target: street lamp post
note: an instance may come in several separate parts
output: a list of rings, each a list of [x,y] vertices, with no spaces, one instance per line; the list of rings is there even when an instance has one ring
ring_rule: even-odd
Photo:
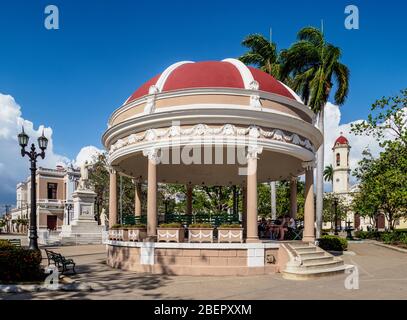
[[[338,235],[338,230],[337,219],[338,221],[337,212],[338,201],[335,197],[334,201],[334,205],[335,221],[335,226],[334,235]]]
[[[70,213],[73,208],[73,205],[70,203],[66,203],[65,205],[67,212],[67,225],[70,225]]]
[[[26,154],[29,158],[31,166],[30,165],[31,177],[31,207],[30,216],[29,239],[29,250],[39,250],[38,245],[37,227],[36,204],[36,172],[37,168],[36,165],[38,157],[45,158],[45,151],[47,147],[48,143],[48,139],[44,135],[44,131],[38,139],[38,145],[41,151],[40,153],[36,153],[36,148],[34,142],[31,146],[31,151],[26,151],[25,149],[28,144],[29,136],[24,132],[24,128],[22,128],[22,132],[18,136],[18,141],[21,148],[21,154],[23,158]]]

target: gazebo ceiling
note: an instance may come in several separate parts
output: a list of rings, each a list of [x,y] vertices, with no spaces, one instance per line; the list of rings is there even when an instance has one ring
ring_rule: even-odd
[[[227,150],[225,147],[223,151],[224,159],[223,163],[217,165],[213,155],[212,164],[204,164],[203,149],[202,151],[201,164],[173,164],[172,161],[168,164],[157,164],[157,181],[165,183],[173,183],[201,185],[233,185],[245,183],[247,178],[244,170],[247,166],[238,162],[235,164],[227,164]],[[258,169],[257,174],[259,182],[264,182],[282,180],[286,180],[293,176],[297,176],[303,173],[302,161],[292,155],[268,151],[264,150],[258,160]],[[147,180],[147,158],[140,153],[126,158],[119,161],[115,168],[126,175],[145,181]]]

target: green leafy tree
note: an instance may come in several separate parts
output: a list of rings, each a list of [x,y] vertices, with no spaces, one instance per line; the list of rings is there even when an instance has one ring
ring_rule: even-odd
[[[103,209],[105,209],[107,213],[109,212],[108,208],[109,198],[109,174],[107,168],[107,164],[106,155],[103,153],[96,156],[92,159],[92,163],[89,167],[89,183],[91,187],[96,194],[95,203],[95,213],[99,220],[100,215]]]
[[[339,196],[333,193],[324,193],[324,199],[323,222],[331,222],[331,229],[333,229],[335,225],[335,217],[339,221],[346,219],[347,211],[350,209],[346,205],[343,199]]]
[[[401,218],[406,218],[407,202],[407,89],[403,89],[400,94],[392,97],[384,97],[375,101],[372,105],[367,121],[363,121],[352,125],[351,131],[357,135],[367,135],[375,137],[376,139],[384,149],[380,154],[379,159],[374,159],[368,150],[363,152],[363,159],[359,162],[359,166],[355,171],[354,175],[360,180],[360,190],[359,195],[354,198],[353,203],[354,209],[362,215],[369,216],[374,222],[378,214],[383,213],[387,220],[391,229],[394,229],[394,225],[397,220]]]
[[[374,159],[367,150],[364,154],[364,158],[359,162],[359,166],[355,172],[356,177],[360,180],[359,192],[359,196],[354,199],[353,204],[354,208],[370,216],[375,216],[379,213],[383,213],[389,224],[390,229],[394,231],[395,222],[401,218],[406,218],[407,210],[407,147],[402,141],[394,141],[391,143],[387,144],[386,150],[380,154],[379,159]]]
[[[89,167],[89,183],[96,194],[95,203],[95,214],[100,222],[100,216],[102,209],[106,209],[107,215],[109,212],[109,187],[110,181],[107,161],[105,153],[101,153],[93,158]],[[134,213],[134,196],[135,198],[134,184],[131,178],[123,176],[118,178],[117,188],[117,194],[119,195],[118,204],[118,209],[119,213],[121,208],[122,216],[118,218],[123,220],[123,218],[127,215]]]
[[[326,41],[324,35],[319,29],[312,27],[305,27],[298,32],[298,41],[289,48],[281,53],[282,66],[280,72],[280,77],[284,80],[290,76],[293,80],[292,85],[292,89],[301,95],[303,100],[312,110],[318,114],[318,126],[322,133],[324,133],[324,108],[330,96],[332,90],[335,86],[334,102],[338,105],[343,105],[347,97],[349,86],[350,71],[341,61],[341,49],[331,44]],[[323,186],[324,144],[322,144],[318,151],[317,160],[316,197],[317,237],[321,235],[323,203]]]
[[[332,165],[328,165],[330,166],[326,166],[323,173],[324,179],[324,180],[332,183],[333,181],[333,169]]]
[[[357,135],[363,135],[374,136],[380,143],[383,148],[395,140],[407,145],[407,89],[401,90],[401,94],[393,97],[384,97],[376,101],[371,107],[371,112],[368,116],[367,121],[359,122],[351,125],[351,132]]]

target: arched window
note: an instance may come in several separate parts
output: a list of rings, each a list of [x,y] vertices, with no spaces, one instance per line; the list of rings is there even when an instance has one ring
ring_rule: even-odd
[[[338,152],[336,155],[336,165],[339,166],[340,166],[340,155]]]

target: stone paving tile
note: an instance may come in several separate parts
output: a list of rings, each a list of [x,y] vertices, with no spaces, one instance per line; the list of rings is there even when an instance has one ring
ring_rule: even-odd
[[[90,283],[95,290],[88,292],[47,292],[12,294],[1,294],[0,299],[171,299],[209,299],[213,300],[226,299],[370,299],[407,299],[407,254],[365,243],[351,244],[349,249],[356,254],[342,256],[346,263],[355,264],[358,268],[360,277],[359,282],[359,290],[347,290],[344,285],[347,274],[304,281],[292,281],[283,279],[280,274],[263,276],[235,277],[203,277],[152,275],[117,270],[105,265],[106,246],[78,246],[53,248],[54,250],[74,259],[77,263],[78,275],[71,277],[75,280]]]

